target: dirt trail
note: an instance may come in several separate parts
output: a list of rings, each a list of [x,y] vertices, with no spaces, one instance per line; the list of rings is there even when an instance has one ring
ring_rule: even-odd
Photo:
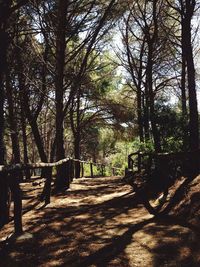
[[[106,178],[84,178],[75,180],[72,184],[70,190],[63,195],[57,196],[52,198],[52,203],[43,209],[35,209],[27,212],[23,217],[24,226],[24,230],[29,233],[33,234],[34,238],[29,240],[23,240],[9,246],[1,250],[0,259],[0,267],[37,266],[43,267],[54,266],[79,267],[90,266],[96,266],[100,267],[109,266],[125,267],[134,266],[144,267],[181,266],[200,266],[200,256],[199,237],[198,233],[191,229],[181,221],[175,221],[171,219],[154,219],[143,207],[137,200],[132,192],[130,187],[120,183],[120,178],[116,177],[110,177]],[[0,238],[6,237],[12,230],[12,224],[9,224],[0,234]]]

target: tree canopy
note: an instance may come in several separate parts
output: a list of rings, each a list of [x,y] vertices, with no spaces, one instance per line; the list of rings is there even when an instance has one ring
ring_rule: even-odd
[[[199,146],[199,130],[197,96],[198,83],[194,61],[199,52],[197,40],[199,34],[197,24],[199,2],[190,0],[168,1],[163,0],[124,2],[119,0],[101,1],[82,1],[48,0],[13,1],[0,1],[0,63],[0,164],[16,162],[34,162],[40,160],[44,162],[54,162],[69,156],[79,159],[93,159],[97,161],[105,157],[111,162],[121,143],[133,150],[144,148],[159,152],[189,150],[196,150]],[[57,187],[62,187],[62,175],[58,173]],[[126,161],[122,163],[123,169]]]

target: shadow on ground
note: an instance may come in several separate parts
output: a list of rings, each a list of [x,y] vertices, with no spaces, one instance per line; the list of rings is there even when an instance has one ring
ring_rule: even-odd
[[[156,267],[165,266],[200,266],[200,249],[198,244],[199,238],[198,232],[182,222],[171,217],[159,219],[152,218],[138,201],[129,187],[120,183],[120,179],[116,177],[110,177],[108,178],[83,179],[75,180],[72,184],[72,188],[63,195],[53,197],[52,203],[44,209],[37,210],[35,209],[26,213],[23,218],[26,231],[34,235],[34,239],[21,241],[2,248],[0,258],[1,259],[0,266],[11,266],[15,267],[20,266],[63,266],[72,267],[95,266],[103,267],[104,266],[122,266],[126,267],[131,266],[152,266]],[[10,224],[1,235],[6,234],[13,228]]]

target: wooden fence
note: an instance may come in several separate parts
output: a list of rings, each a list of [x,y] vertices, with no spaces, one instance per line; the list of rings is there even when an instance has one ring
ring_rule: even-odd
[[[128,154],[128,170],[140,172],[142,169],[146,169],[151,168],[156,165],[163,168],[167,171],[169,167],[169,165],[174,165],[175,169],[179,168],[184,172],[194,172],[194,174],[200,170],[200,149],[193,151],[180,152],[166,153],[158,153],[152,152],[150,153],[138,151],[130,154],[129,156]]]
[[[5,166],[0,165],[0,230],[9,220],[9,207],[10,197],[9,190],[11,191],[12,197],[14,204],[14,225],[15,233],[21,233],[23,229],[22,226],[22,201],[20,185],[22,174],[23,171],[41,169],[42,173],[41,177],[46,179],[45,180],[43,191],[40,197],[40,200],[45,202],[45,206],[50,203],[52,178],[53,174],[53,168],[56,168],[58,174],[58,170],[62,172],[62,174],[65,184],[65,189],[69,188],[70,184],[74,178],[84,177],[84,168],[85,164],[88,164],[90,169],[90,177],[94,177],[94,166],[97,166],[100,171],[100,176],[105,176],[105,167],[109,168],[113,176],[117,174],[122,169],[108,165],[75,159],[66,158],[57,162],[51,163],[42,163],[44,162],[25,164],[17,164]]]
[[[133,153],[128,156],[128,168],[126,169],[126,173],[125,178],[129,178],[127,181],[131,184],[134,189],[140,196],[139,196],[147,210],[152,214],[156,215],[161,214],[167,214],[176,203],[178,203],[183,195],[187,190],[188,185],[200,172],[200,149],[192,151],[169,153],[147,153],[137,152]],[[181,185],[176,192],[171,195],[169,190],[171,186],[173,186],[177,180],[184,177],[184,181]],[[157,205],[152,205],[151,200],[153,199],[155,204],[155,198],[158,198]],[[162,192],[162,200],[160,196]]]

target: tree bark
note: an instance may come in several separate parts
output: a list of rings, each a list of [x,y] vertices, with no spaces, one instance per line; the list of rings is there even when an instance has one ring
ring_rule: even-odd
[[[7,25],[7,21],[9,16],[8,14],[11,2],[9,1],[2,1],[0,4],[0,165],[4,165],[5,163],[5,154],[4,133],[4,77],[7,66],[6,65],[7,50],[8,44],[8,35],[6,29]],[[0,173],[0,227],[2,227],[8,220],[9,215],[8,198],[8,193],[9,187],[8,189],[7,177],[4,173]]]
[[[144,132],[145,142],[149,141],[150,136],[149,121],[149,104],[148,97],[149,99],[149,94],[148,89],[146,84],[145,87],[145,93],[142,100],[143,110],[144,110],[143,121]]]
[[[9,119],[10,128],[11,134],[12,148],[14,159],[14,163],[20,163],[21,158],[20,153],[19,143],[18,132],[18,127],[15,115],[13,99],[13,92],[8,72],[7,70],[6,77],[6,89],[8,105]]]
[[[2,164],[3,166],[5,159],[5,155],[4,136],[4,82],[4,78],[6,67],[6,57],[8,41],[8,37],[6,32],[4,28],[5,26],[3,26],[0,20],[0,41],[1,39],[0,46],[0,164]]]
[[[80,134],[78,131],[75,136],[74,145],[74,151],[75,159],[80,159]],[[80,178],[80,164],[79,162],[75,162],[75,176],[76,178]]]
[[[81,132],[80,123],[80,87],[77,92],[77,98],[76,115],[76,129],[74,135],[74,151],[75,159],[79,159],[80,161],[80,147],[81,139],[80,130]],[[75,162],[75,176],[76,178],[80,178],[80,162]]]
[[[143,127],[142,111],[142,103],[141,90],[137,90],[137,118],[138,122],[139,134],[140,142],[144,142]]]
[[[198,115],[197,96],[196,91],[195,74],[195,70],[193,56],[192,42],[191,31],[191,17],[186,17],[183,21],[182,25],[184,33],[184,40],[185,44],[184,46],[187,65],[187,74],[188,84],[189,104],[189,132],[190,130],[189,142],[190,150],[195,150],[199,148],[199,138],[198,119]]]
[[[57,21],[58,19],[56,38],[56,62],[55,89],[56,111],[56,161],[63,159],[65,157],[64,142],[63,116],[63,99],[64,93],[63,82],[64,76],[65,58],[66,40],[65,42],[66,32],[66,18],[68,1],[64,0],[59,0],[58,5],[58,10]],[[66,185],[66,179],[63,168],[59,166],[57,169],[57,174],[55,184],[57,191],[62,190]]]
[[[149,98],[150,118],[152,130],[152,133],[154,141],[154,147],[156,152],[160,152],[161,150],[160,136],[159,133],[156,122],[156,116],[154,99],[153,82],[153,53],[155,49],[155,45],[157,41],[158,34],[157,13],[157,0],[154,0],[152,4],[152,16],[154,29],[152,34],[150,30],[147,37],[148,47],[148,55],[146,73],[147,80],[146,80],[149,92]]]
[[[13,198],[14,204],[14,224],[15,232],[16,234],[20,234],[23,232],[22,223],[22,202],[21,191],[19,183],[19,179],[20,173],[19,171],[13,171],[9,176],[9,187],[10,187]]]
[[[20,97],[20,106],[21,104],[20,112],[20,116],[22,132],[23,151],[23,160],[24,164],[28,164],[29,160],[28,153],[27,138],[26,125],[26,120],[23,108],[21,107],[25,106],[23,104],[23,100],[21,96]],[[30,170],[25,170],[25,175],[27,180],[30,179],[31,175]]]
[[[151,125],[152,129],[152,133],[154,142],[154,147],[156,152],[160,152],[161,150],[160,138],[158,130],[156,123],[156,117],[154,103],[154,94],[152,84],[152,72],[153,68],[152,53],[152,48],[150,43],[149,48],[148,58],[147,69],[147,81],[149,92],[149,99],[150,117]]]
[[[182,61],[181,63],[182,67],[181,76],[181,99],[182,117],[182,125],[183,135],[182,133],[183,139],[183,150],[188,150],[188,130],[187,132],[188,124],[187,108],[186,91],[186,60],[185,58],[183,46],[184,46],[184,41],[182,37]],[[183,38],[183,35],[182,36]]]

